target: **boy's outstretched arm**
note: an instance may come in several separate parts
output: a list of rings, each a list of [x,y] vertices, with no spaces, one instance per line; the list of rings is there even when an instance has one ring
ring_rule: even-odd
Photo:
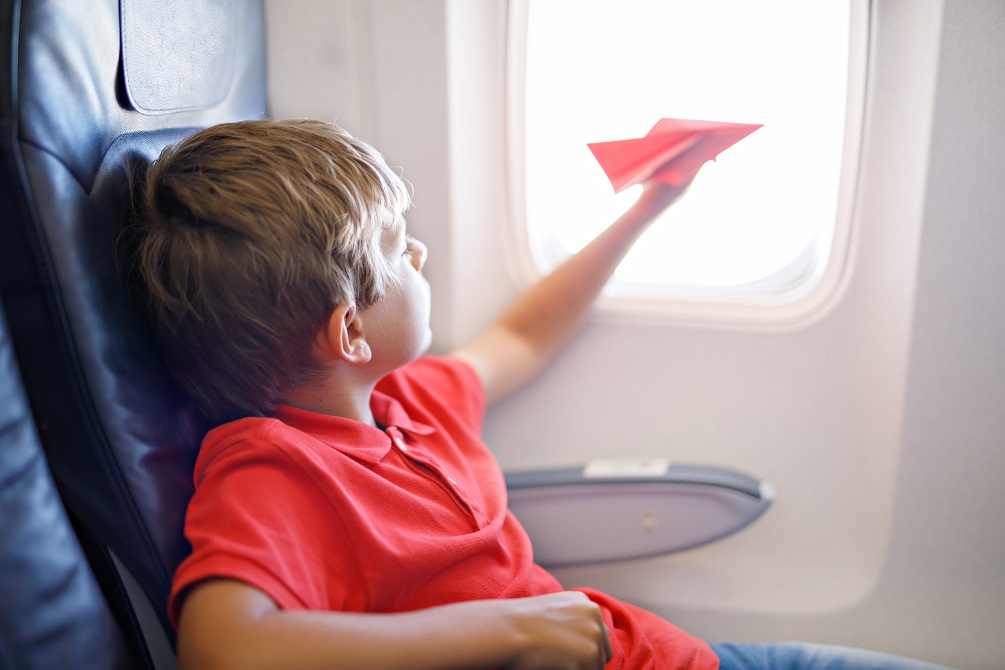
[[[487,400],[490,404],[523,384],[545,364],[576,328],[606,282],[643,231],[668,207],[683,195],[690,183],[679,186],[655,183],[646,186],[638,201],[623,215],[579,252],[533,286],[513,303],[498,320],[470,342],[452,353],[469,362],[478,373],[484,386]]]
[[[322,670],[354,669],[429,670],[508,668],[515,670],[540,670],[559,667],[574,670],[601,670],[613,654],[599,608],[579,592],[564,592],[519,599],[472,601],[401,614],[359,614],[311,611],[281,611],[265,593],[241,582],[221,579],[196,584],[182,606],[178,634],[179,666],[185,670]]]

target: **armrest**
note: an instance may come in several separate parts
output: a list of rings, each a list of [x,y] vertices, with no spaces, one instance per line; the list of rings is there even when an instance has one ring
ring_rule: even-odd
[[[769,484],[735,471],[715,466],[673,465],[662,459],[593,460],[582,467],[506,473],[510,508],[531,537],[537,563],[552,567],[633,559],[670,553],[703,545],[737,532],[758,518],[773,502],[775,492]]]

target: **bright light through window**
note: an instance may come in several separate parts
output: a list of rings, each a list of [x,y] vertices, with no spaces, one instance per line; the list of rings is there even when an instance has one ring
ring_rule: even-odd
[[[815,264],[826,263],[833,236],[842,171],[849,64],[850,0],[527,0],[524,140],[525,200],[529,240],[537,264],[543,271],[585,244],[629,206],[638,194],[639,186],[617,195],[585,144],[643,136],[658,119],[665,117],[765,124],[703,168],[687,195],[647,232],[615,274],[621,286],[731,287],[756,285],[770,291],[806,279]]]

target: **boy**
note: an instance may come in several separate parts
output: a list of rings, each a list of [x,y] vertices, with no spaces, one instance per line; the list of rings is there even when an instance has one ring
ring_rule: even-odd
[[[409,198],[402,183],[372,148],[332,125],[311,121],[250,121],[209,128],[166,150],[147,175],[133,263],[144,289],[162,349],[175,376],[211,418],[226,422],[206,435],[196,466],[196,489],[185,524],[194,552],[177,571],[169,608],[179,633],[179,660],[186,668],[641,668],[714,670],[728,654],[750,655],[742,647],[714,649],[650,613],[593,590],[566,591],[533,561],[529,540],[507,509],[502,474],[478,435],[485,407],[519,386],[542,367],[575,328],[611,273],[643,230],[687,188],[649,187],[632,208],[594,241],[520,298],[493,326],[448,357],[421,357],[430,344],[430,288],[421,274],[427,248],[407,234],[403,217]]]

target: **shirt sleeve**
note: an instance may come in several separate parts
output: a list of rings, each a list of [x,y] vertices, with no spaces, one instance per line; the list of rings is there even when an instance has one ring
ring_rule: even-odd
[[[264,592],[282,609],[345,609],[346,601],[338,602],[337,588],[333,599],[333,583],[358,584],[351,560],[353,548],[328,498],[319,490],[302,459],[296,459],[280,447],[264,439],[248,439],[227,444],[225,448],[211,448],[204,463],[199,464],[196,491],[187,511],[186,534],[194,550],[176,571],[169,601],[169,617],[176,627],[185,595],[196,584],[211,577],[239,580]]]

